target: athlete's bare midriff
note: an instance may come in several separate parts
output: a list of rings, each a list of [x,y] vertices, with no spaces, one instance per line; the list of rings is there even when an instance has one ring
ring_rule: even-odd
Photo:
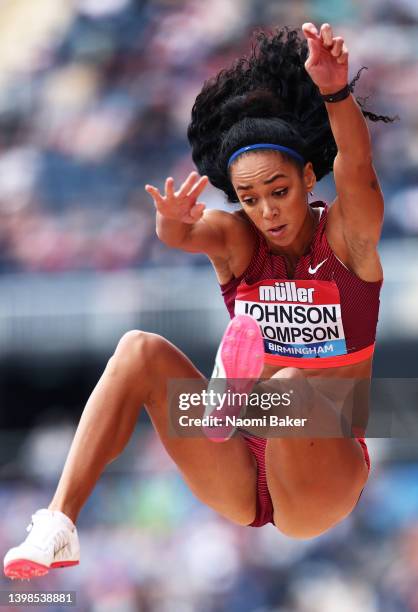
[[[313,397],[325,398],[330,401],[337,411],[348,410],[356,413],[355,423],[358,432],[366,430],[369,412],[370,389],[369,382],[371,377],[372,357],[360,363],[331,368],[299,369],[308,381]],[[262,377],[270,387],[275,380],[280,388],[281,383],[280,378],[271,377],[284,368],[265,365]],[[321,418],[322,411],[320,407],[315,418]],[[306,404],[303,409],[309,409]],[[359,434],[364,437],[364,432]]]

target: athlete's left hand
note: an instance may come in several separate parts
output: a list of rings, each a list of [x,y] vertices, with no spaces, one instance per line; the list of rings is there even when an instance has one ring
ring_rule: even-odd
[[[303,23],[302,30],[308,43],[309,55],[305,64],[305,68],[309,75],[320,90],[322,94],[328,94],[335,93],[345,87],[348,81],[348,51],[343,38],[338,36],[334,38],[332,29],[330,25],[326,23],[322,25],[319,32],[313,23]]]

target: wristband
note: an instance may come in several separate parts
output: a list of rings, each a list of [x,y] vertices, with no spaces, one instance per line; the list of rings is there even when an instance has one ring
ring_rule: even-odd
[[[333,103],[341,101],[347,98],[351,93],[351,87],[348,83],[346,86],[337,92],[332,94],[327,94],[323,95],[321,94],[323,101],[329,103]]]

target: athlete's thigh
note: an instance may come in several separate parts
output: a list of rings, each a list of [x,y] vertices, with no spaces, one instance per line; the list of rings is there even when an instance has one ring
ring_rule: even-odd
[[[158,357],[153,374],[153,388],[146,403],[146,409],[157,432],[165,448],[178,467],[189,487],[200,500],[231,520],[240,524],[247,525],[254,520],[256,509],[256,467],[255,462],[243,438],[238,434],[225,442],[212,442],[204,434],[194,437],[182,437],[173,433],[170,427],[167,384],[170,379],[197,379],[204,380],[203,376],[183,353],[167,340],[158,352]]]
[[[323,384],[315,387],[316,380],[311,380],[305,393],[299,394],[302,400],[309,401],[312,408],[312,417],[329,432],[329,436],[319,437],[306,436],[269,439],[266,446],[266,477],[274,509],[275,524],[285,532],[319,534],[346,516],[355,506],[368,475],[368,471],[362,447],[356,439],[350,437],[350,422],[353,409],[344,405],[347,397],[351,403],[353,384],[335,386]],[[298,375],[298,383],[303,386],[306,382]],[[297,406],[293,406],[293,411],[298,414]]]

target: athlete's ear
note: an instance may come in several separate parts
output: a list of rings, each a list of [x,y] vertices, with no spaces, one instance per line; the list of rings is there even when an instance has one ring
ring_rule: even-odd
[[[303,175],[303,179],[305,187],[306,192],[308,192],[312,191],[316,183],[316,176],[314,172],[313,166],[311,162],[307,162],[305,166],[304,165]]]

